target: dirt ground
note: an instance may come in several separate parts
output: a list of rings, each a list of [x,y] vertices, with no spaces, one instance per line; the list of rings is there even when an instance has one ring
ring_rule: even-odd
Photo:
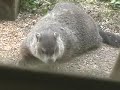
[[[9,64],[16,65],[17,63],[20,59],[19,48],[20,50],[20,45],[22,41],[26,36],[29,31],[34,25],[41,16],[39,14],[33,15],[35,14],[25,13],[20,13],[15,21],[0,21],[0,59],[1,57],[0,63],[5,64]],[[87,53],[78,57],[74,60],[70,61],[70,62],[59,65],[56,66],[56,65],[51,66],[50,69],[53,70],[63,72],[79,73],[80,74],[89,75],[97,77],[108,77],[114,64],[119,52],[118,48],[114,48],[104,44],[101,47],[95,50],[87,52]],[[82,5],[87,12],[89,14],[93,17],[96,22],[100,25],[102,29],[106,31],[116,33],[114,34],[119,34],[120,30],[120,10],[118,11],[117,9],[117,11],[109,9],[105,3],[100,3],[102,2],[95,3],[81,2]],[[37,68],[39,68],[38,66]]]

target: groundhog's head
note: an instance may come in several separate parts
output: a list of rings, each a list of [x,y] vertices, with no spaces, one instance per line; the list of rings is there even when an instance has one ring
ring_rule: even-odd
[[[37,58],[38,58],[45,63],[52,63],[56,62],[57,59],[61,57],[62,57],[62,56],[64,52],[64,45],[62,40],[61,39],[60,35],[57,33],[56,32],[52,33],[47,32],[45,33],[36,33],[36,38],[37,44],[36,49],[37,47],[36,51],[37,49],[36,53],[37,51]]]

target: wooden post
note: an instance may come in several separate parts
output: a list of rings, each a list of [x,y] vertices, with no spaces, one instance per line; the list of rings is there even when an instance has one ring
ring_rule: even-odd
[[[21,0],[0,0],[0,20],[15,20],[18,14],[19,8],[19,1]]]

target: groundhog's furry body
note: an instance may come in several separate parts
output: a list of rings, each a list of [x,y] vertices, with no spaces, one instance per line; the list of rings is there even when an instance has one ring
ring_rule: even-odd
[[[86,14],[81,6],[78,6],[73,3],[58,3],[53,9],[53,10],[46,15],[39,21],[28,35],[26,39],[25,39],[21,48],[21,49],[23,52],[21,53],[23,57],[24,61],[26,59],[30,56],[32,56],[35,58],[39,59],[43,59],[42,62],[47,63],[48,63],[49,59],[55,59],[51,61],[58,62],[62,62],[67,61],[71,59],[75,56],[79,55],[93,48],[98,47],[99,47],[102,41],[102,37],[99,35],[102,34],[104,37],[104,32],[101,31],[102,33],[99,33],[99,29],[92,18],[87,14]],[[51,43],[47,43],[44,39],[44,41],[40,41],[39,43],[43,43],[46,42],[48,46],[49,46],[52,42],[54,40],[49,38],[51,38],[55,35],[53,34],[56,33],[58,34],[55,40],[56,40],[55,46],[52,45],[51,48],[53,48],[56,46],[58,49],[59,50],[54,53],[53,52],[53,57],[49,58],[46,57],[48,56],[42,57],[43,55],[38,54],[38,49],[42,47],[46,48],[46,47],[40,45],[38,46],[36,37],[36,33],[42,35],[37,35],[42,37],[46,35],[48,36],[49,34],[49,37],[46,37],[46,40]],[[47,49],[49,52],[50,48],[49,50]],[[47,50],[42,50],[45,51]],[[54,49],[53,50],[54,52]],[[56,53],[58,54],[55,54]],[[27,58],[26,57],[27,55]],[[55,56],[57,57],[54,57]]]

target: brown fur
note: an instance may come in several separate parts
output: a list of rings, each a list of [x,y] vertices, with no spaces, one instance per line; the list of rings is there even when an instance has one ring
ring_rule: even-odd
[[[39,21],[37,23],[32,29],[30,33],[28,35],[26,39],[25,39],[22,47],[23,51],[23,52],[20,53],[23,55],[23,59],[28,59],[29,62],[29,57],[34,56],[41,61],[45,62],[43,63],[49,63],[46,61],[50,61],[51,57],[49,59],[46,54],[42,54],[37,51],[41,51],[38,49],[44,48],[40,45],[42,42],[43,44],[44,41],[38,42],[36,39],[36,32],[39,36],[39,34],[43,33],[43,35],[48,35],[46,38],[49,40],[50,43],[45,44],[47,45],[45,46],[50,45],[50,44],[54,39],[48,39],[49,38],[52,36],[49,36],[54,34],[52,33],[58,33],[60,37],[59,38],[57,41],[58,42],[57,44],[59,47],[59,53],[54,55],[56,61],[53,63],[58,62],[67,62],[75,57],[76,57],[85,52],[92,50],[92,49],[100,46],[102,42],[102,40],[108,44],[114,46],[120,46],[119,42],[120,42],[119,35],[117,38],[114,34],[110,33],[111,34],[106,33],[99,29],[98,25],[95,22],[92,17],[91,17],[86,13],[82,7],[77,5],[73,3],[58,3],[58,5],[57,3],[51,12],[50,12],[46,15]],[[46,39],[43,40],[46,40],[45,42],[47,41]],[[118,41],[115,43],[113,42]],[[28,56],[27,58],[25,57]],[[52,44],[54,44],[53,42]],[[54,59],[53,57],[52,59]]]

